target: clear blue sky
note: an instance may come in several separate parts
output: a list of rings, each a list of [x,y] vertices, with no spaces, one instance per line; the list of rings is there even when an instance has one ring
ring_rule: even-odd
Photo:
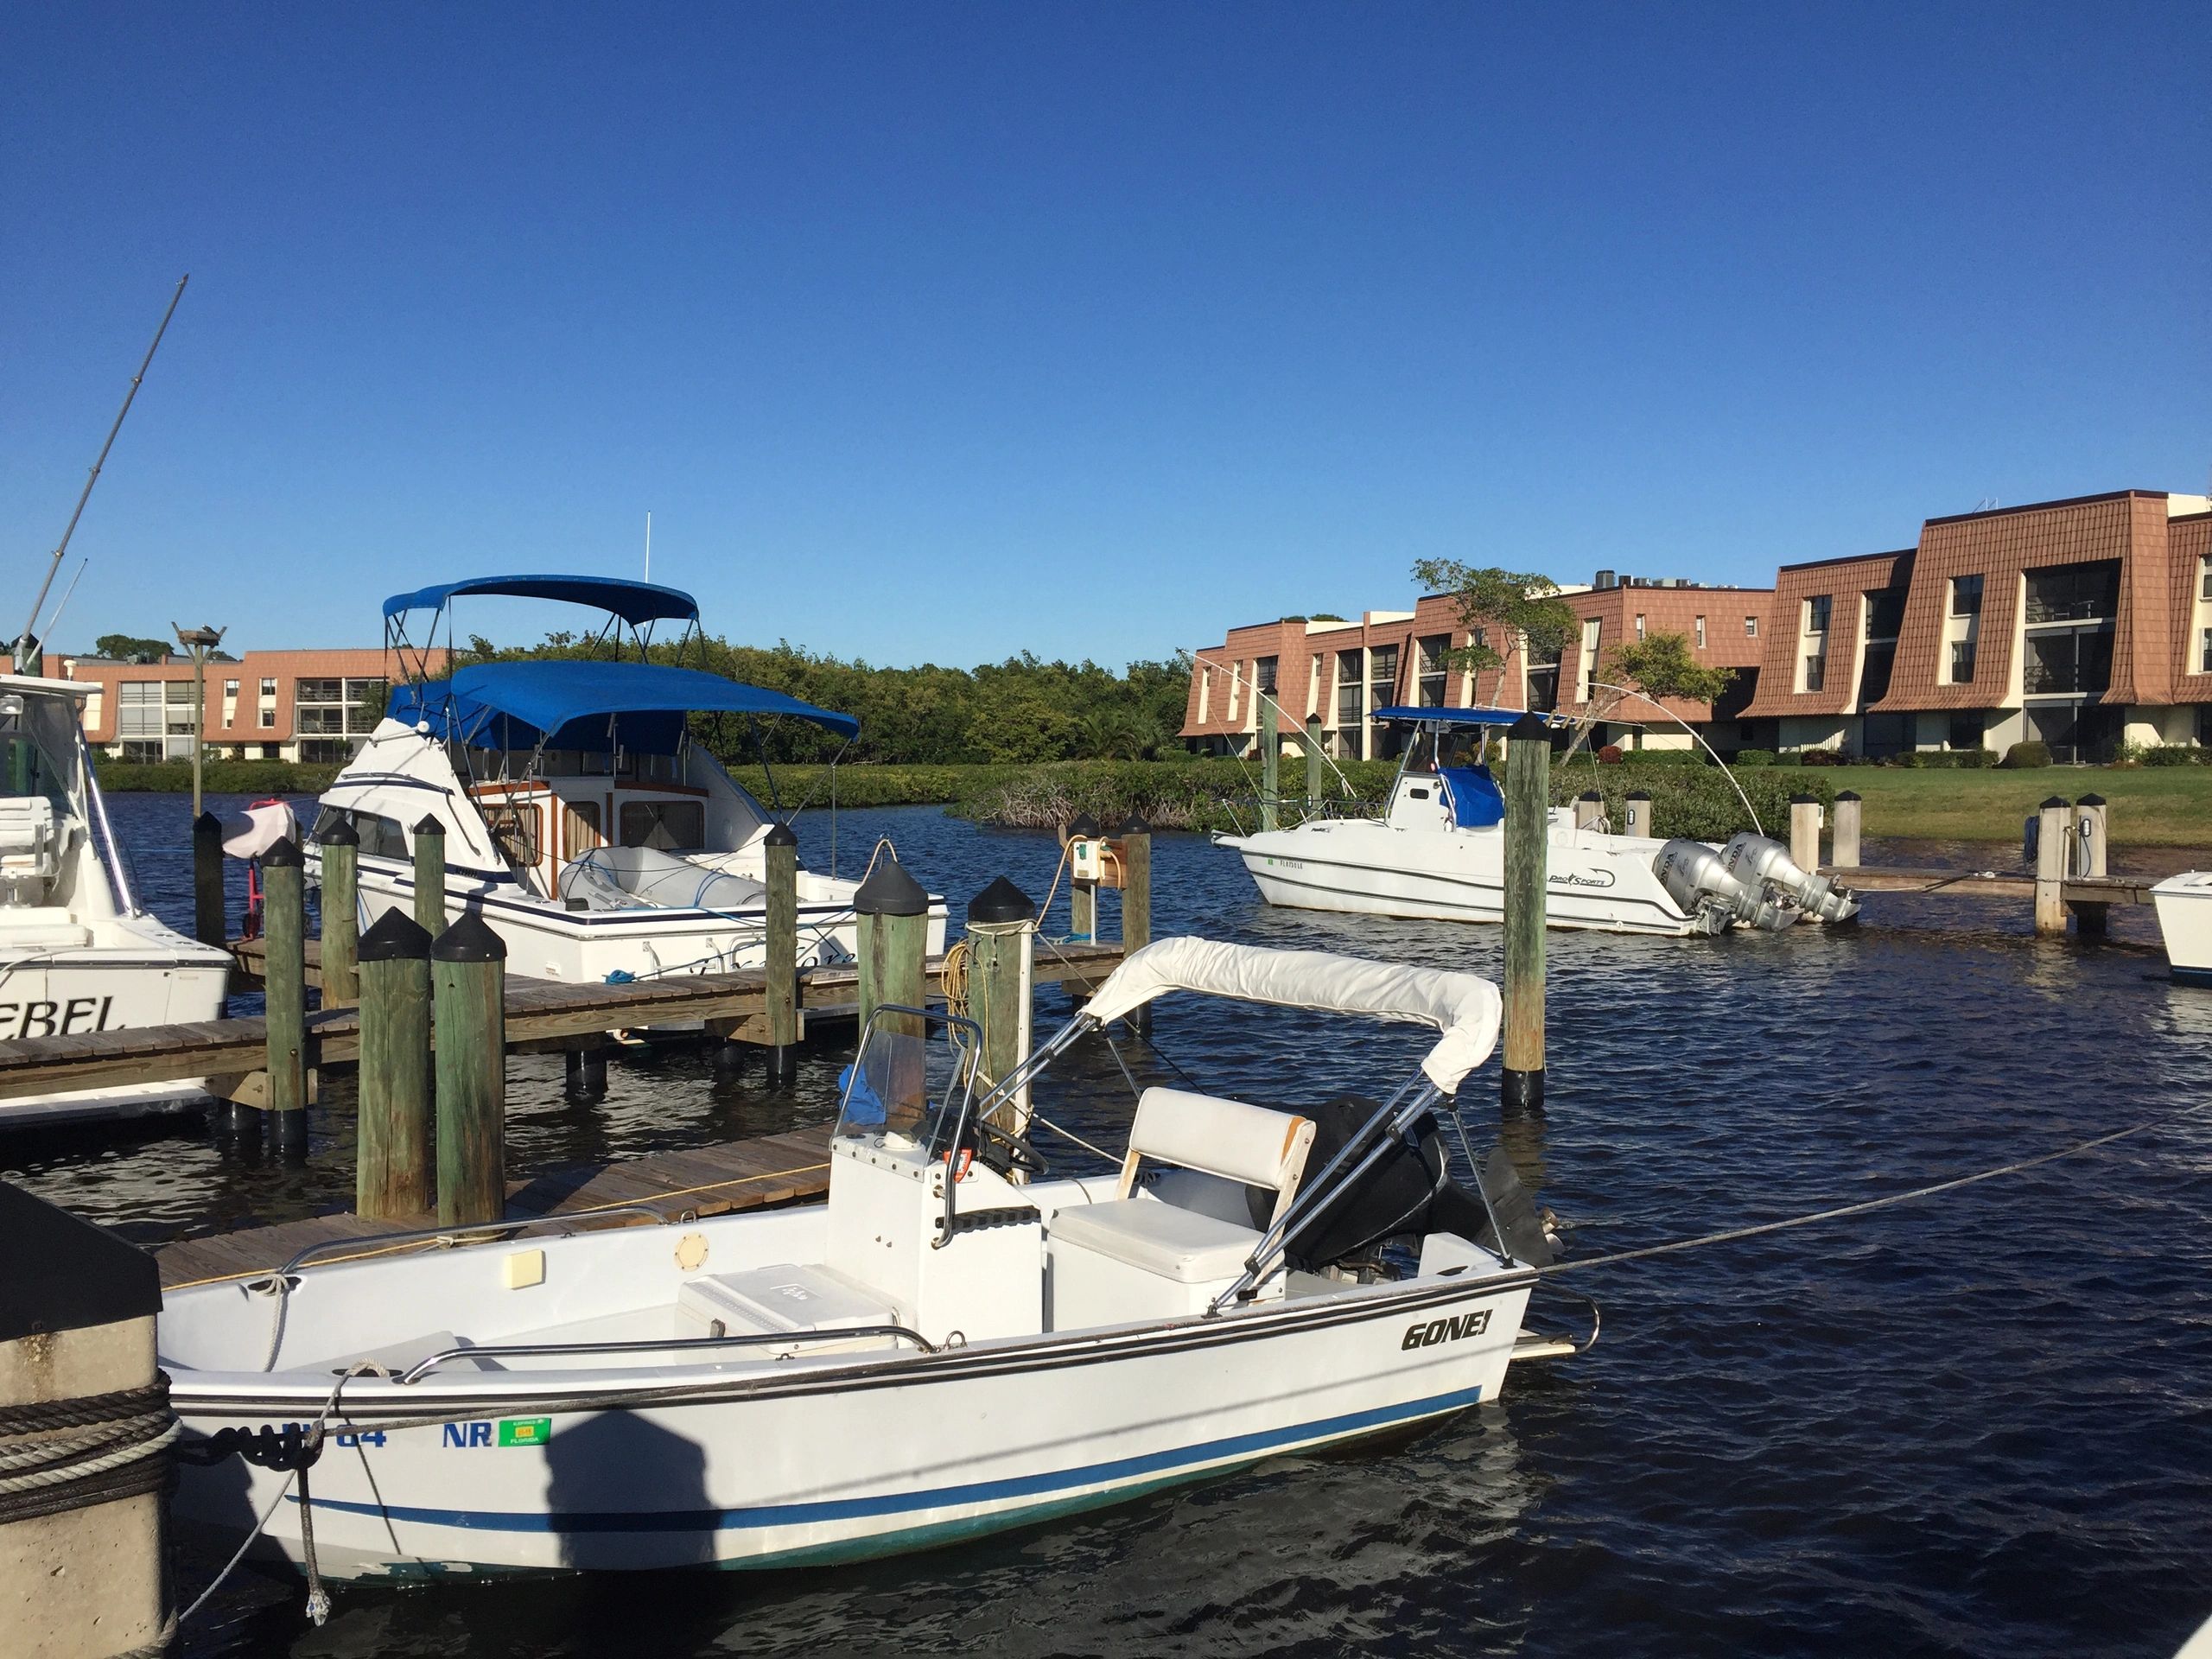
[[[176,275],[193,283],[76,541],[93,559],[60,641],[212,620],[246,645],[373,644],[382,594],[442,577],[519,567],[634,573],[650,507],[658,577],[698,591],[716,630],[887,662],[972,662],[1026,649],[1120,664],[1283,612],[1402,603],[1414,557],[1444,554],[1586,580],[1595,566],[1758,583],[1780,562],[1909,544],[1923,516],[2125,486],[2202,491],[2212,461],[2212,130],[2197,8],[1178,5],[14,6],[1,26],[0,633],[10,633]]]

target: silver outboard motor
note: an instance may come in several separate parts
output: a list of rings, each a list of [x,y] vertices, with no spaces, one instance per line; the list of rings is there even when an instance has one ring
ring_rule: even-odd
[[[1860,906],[1857,893],[1824,876],[1807,872],[1796,865],[1785,847],[1769,837],[1741,831],[1731,839],[1719,856],[1723,866],[1743,884],[1772,889],[1806,913],[1823,922],[1840,922],[1856,915]]]
[[[1666,892],[1682,910],[1707,923],[1706,931],[1719,932],[1734,921],[1764,931],[1779,931],[1796,920],[1793,911],[1768,899],[1762,883],[1747,883],[1727,868],[1720,854],[1706,843],[1685,838],[1669,840],[1655,860],[1653,868]]]

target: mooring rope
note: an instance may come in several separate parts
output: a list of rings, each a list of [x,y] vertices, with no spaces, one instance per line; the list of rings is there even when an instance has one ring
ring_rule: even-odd
[[[0,1407],[0,1524],[63,1512],[162,1490],[168,1479],[169,1460],[165,1454],[181,1433],[181,1425],[168,1406],[169,1378],[157,1370],[155,1382],[144,1387],[67,1400]]]

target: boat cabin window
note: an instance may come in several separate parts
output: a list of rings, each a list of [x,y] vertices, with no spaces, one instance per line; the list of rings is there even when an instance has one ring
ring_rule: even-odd
[[[397,820],[380,815],[327,805],[321,810],[309,837],[319,842],[325,831],[342,821],[351,820],[359,838],[359,855],[404,860],[411,856],[405,836]]]
[[[690,801],[632,801],[620,804],[619,817],[619,843],[625,847],[641,847],[667,851],[702,849],[705,844],[705,810],[703,802]]]
[[[39,796],[51,798],[66,812],[77,786],[75,734],[71,730],[74,706],[54,698],[27,698],[13,693],[0,698],[0,791],[11,796]]]
[[[484,804],[481,810],[493,844],[511,866],[519,868],[534,868],[540,861],[543,846],[541,808],[534,803]]]
[[[1421,729],[1415,736],[1405,765],[1409,772],[1433,772],[1480,765],[1484,758],[1485,733],[1478,728],[1450,728],[1440,732]]]
[[[564,841],[568,856],[572,858],[605,844],[600,802],[593,800],[564,801],[565,825]]]

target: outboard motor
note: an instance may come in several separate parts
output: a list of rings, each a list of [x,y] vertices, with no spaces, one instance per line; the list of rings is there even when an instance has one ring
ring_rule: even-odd
[[[1804,912],[1823,922],[1840,922],[1856,915],[1860,906],[1857,893],[1824,876],[1808,873],[1796,865],[1785,847],[1772,839],[1749,832],[1741,832],[1732,838],[1719,856],[1725,868],[1746,886],[1764,886],[1781,894]]]
[[[1654,861],[1654,871],[1670,898],[1708,932],[1719,933],[1735,921],[1764,931],[1778,931],[1795,923],[1795,912],[1770,899],[1763,882],[1747,883],[1726,866],[1721,855],[1706,843],[1683,837],[1669,841]]]

